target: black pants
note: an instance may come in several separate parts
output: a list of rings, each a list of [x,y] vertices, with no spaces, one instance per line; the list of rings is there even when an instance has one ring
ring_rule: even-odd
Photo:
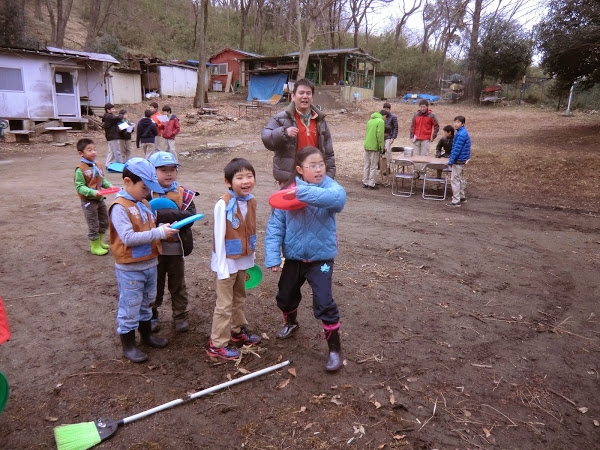
[[[281,311],[288,312],[295,310],[299,305],[302,298],[301,287],[307,280],[313,292],[313,311],[316,318],[327,324],[334,324],[339,322],[339,311],[332,295],[332,279],[334,260],[307,262],[286,259],[283,267],[278,285],[277,304]]]
[[[172,315],[174,320],[186,320],[188,313],[187,309],[188,305],[188,300],[184,274],[184,258],[180,255],[158,255],[157,278],[157,294],[156,299],[152,307],[155,309],[161,306],[163,301],[165,287],[167,276],[168,278],[168,288],[171,295],[172,309]]]

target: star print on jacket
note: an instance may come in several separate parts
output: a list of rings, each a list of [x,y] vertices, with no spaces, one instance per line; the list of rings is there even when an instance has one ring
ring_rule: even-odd
[[[326,264],[323,264],[320,269],[321,271],[321,272],[325,273],[329,272],[330,268],[331,267]]]

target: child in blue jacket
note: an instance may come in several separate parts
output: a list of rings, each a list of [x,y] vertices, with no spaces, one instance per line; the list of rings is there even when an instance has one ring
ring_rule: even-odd
[[[280,270],[283,255],[285,261],[278,284],[277,305],[284,315],[285,325],[275,336],[279,339],[287,339],[298,330],[297,309],[302,298],[301,287],[307,280],[313,291],[313,311],[316,318],[322,322],[329,349],[329,355],[325,370],[332,372],[338,370],[343,366],[339,329],[339,311],[332,295],[332,281],[334,258],[337,254],[336,214],[342,211],[346,201],[346,192],[340,185],[326,174],[326,167],[322,153],[316,147],[308,146],[297,152],[295,160],[295,172],[282,189],[287,189],[295,182],[296,198],[307,204],[304,208],[293,210],[273,209],[268,222],[265,240],[265,267],[276,273]]]
[[[452,148],[449,160],[448,165],[452,167],[451,183],[453,195],[452,201],[446,205],[453,207],[457,207],[466,202],[466,179],[463,172],[465,165],[470,158],[471,150],[471,139],[464,125],[466,121],[465,116],[456,116],[454,119],[454,127],[456,131],[453,141]]]

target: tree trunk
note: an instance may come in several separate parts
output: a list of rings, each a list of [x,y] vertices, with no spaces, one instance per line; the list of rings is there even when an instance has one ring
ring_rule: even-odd
[[[43,20],[42,7],[42,0],[35,0],[34,12],[34,16],[37,20],[41,21]]]
[[[305,21],[302,20],[302,12],[300,4],[300,0],[296,0],[296,25],[298,32],[299,54],[299,66],[297,79],[305,78],[306,74],[306,70],[312,46],[317,36],[317,26],[318,20],[323,14],[325,10],[331,4],[333,0],[324,0],[321,4],[321,0],[311,0],[305,4],[307,20]],[[302,28],[302,22],[305,22],[307,27],[305,35],[303,37]]]
[[[193,106],[196,108],[204,108],[205,102],[205,94],[206,88],[205,84],[206,70],[206,39],[208,15],[208,4],[209,0],[200,0],[201,8],[200,6],[199,23],[199,61],[197,85]]]
[[[242,51],[245,47],[245,38],[247,27],[248,16],[252,2],[252,0],[240,0],[240,11],[241,15],[240,20],[240,48]]]
[[[471,36],[467,61],[467,72],[464,80],[465,96],[467,98],[477,99],[478,95],[475,88],[475,74],[476,70],[475,63],[478,49],[479,31],[482,6],[482,0],[475,0],[475,5],[473,13],[472,28]]]

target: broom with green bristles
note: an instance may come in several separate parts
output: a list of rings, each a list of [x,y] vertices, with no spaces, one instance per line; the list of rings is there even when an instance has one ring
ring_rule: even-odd
[[[158,412],[228,387],[265,374],[282,368],[290,364],[289,360],[280,363],[243,376],[237,379],[231,380],[195,393],[190,395],[185,398],[175,400],[126,418],[116,421],[109,419],[99,419],[94,422],[57,426],[54,430],[54,434],[58,450],[86,450],[113,436],[119,427]]]

